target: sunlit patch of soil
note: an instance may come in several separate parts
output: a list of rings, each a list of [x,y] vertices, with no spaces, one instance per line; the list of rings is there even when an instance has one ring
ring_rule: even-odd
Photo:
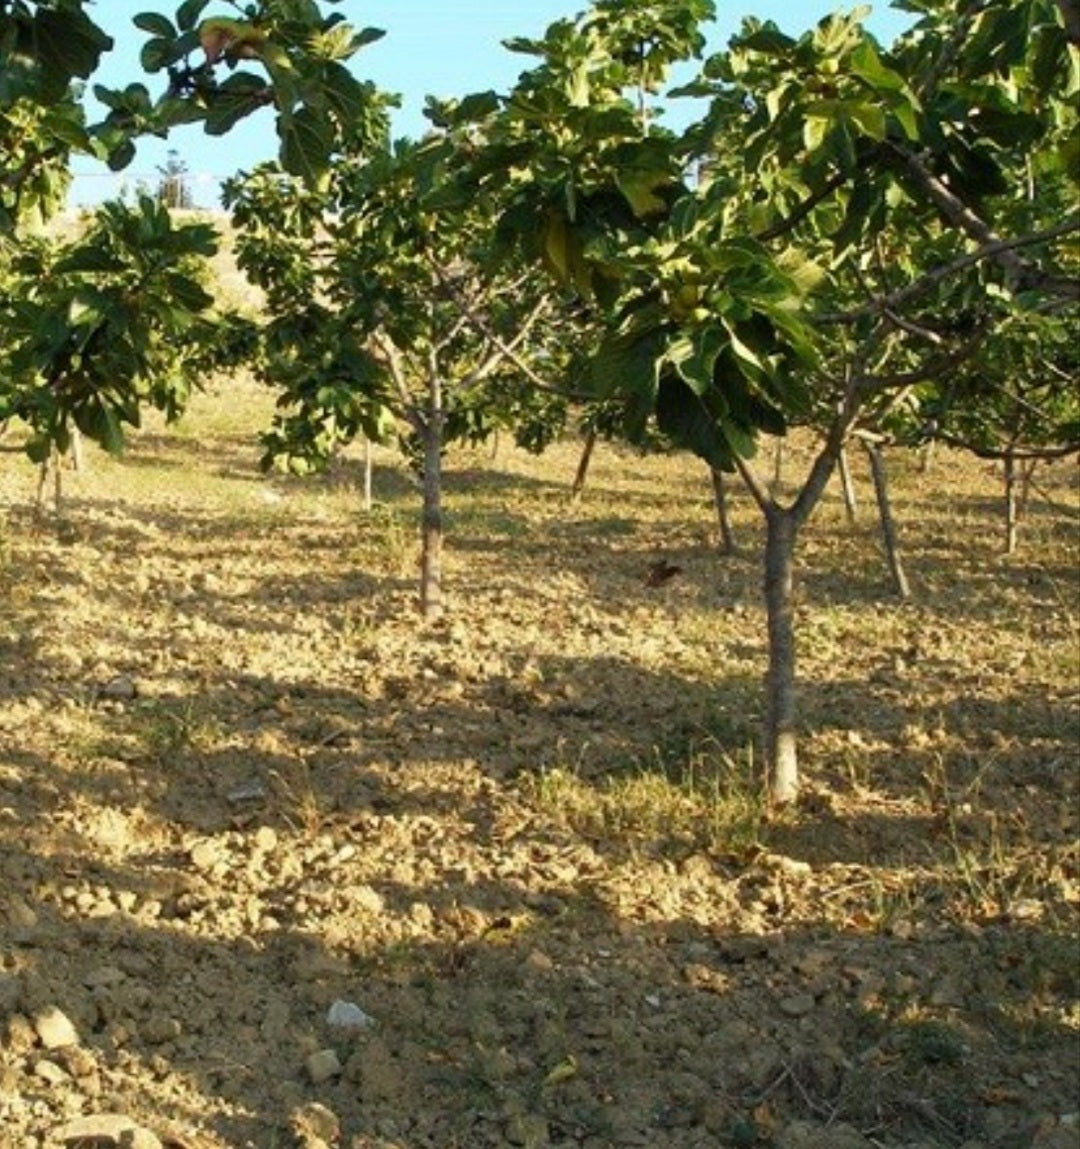
[[[34,470],[5,455],[0,609],[0,1146],[41,1146],[76,1119],[119,1114],[176,1146],[537,1146],[1056,1146],[1076,1141],[1077,999],[1077,486],[1074,468],[1046,469],[1014,557],[999,556],[998,478],[982,463],[941,455],[927,474],[899,455],[890,465],[914,600],[896,602],[880,554],[866,476],[854,525],[832,491],[802,541],[798,596],[804,796],[797,808],[775,813],[761,799],[757,740],[765,650],[756,511],[736,492],[731,509],[740,552],[719,556],[708,472],[692,460],[598,448],[584,499],[567,499],[579,447],[568,441],[539,459],[511,450],[452,452],[447,461],[447,617],[425,625],[416,612],[418,488],[389,451],[377,451],[375,508],[360,509],[358,454],[309,483],[258,472],[252,434],[268,417],[268,398],[242,382],[203,397],[178,432],[152,427],[119,462],[91,453],[86,473],[66,476],[63,518],[33,512]],[[371,1022],[348,1030],[327,1022],[335,1001],[354,1002]],[[50,1047],[55,1009],[71,1021],[77,1040]],[[787,451],[783,479],[793,483],[808,451],[799,441]],[[660,587],[646,585],[658,559],[682,569]]]

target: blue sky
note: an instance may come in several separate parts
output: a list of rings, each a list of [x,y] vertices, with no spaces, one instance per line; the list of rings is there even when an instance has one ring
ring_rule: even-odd
[[[353,61],[354,73],[402,96],[402,106],[394,121],[394,135],[418,136],[426,129],[422,109],[426,95],[455,96],[490,88],[506,90],[531,60],[502,48],[501,41],[512,36],[539,36],[551,21],[573,15],[588,5],[583,0],[345,0],[338,7],[353,25],[384,28],[386,36],[363,49]],[[201,207],[217,207],[219,180],[275,155],[277,143],[271,111],[250,116],[224,138],[206,137],[196,125],[175,131],[168,141],[144,140],[132,165],[119,175],[88,159],[79,157],[74,164],[73,205],[98,202],[142,181],[153,187],[170,148],[175,148],[188,167],[195,201]],[[93,82],[116,88],[141,80],[156,94],[162,87],[162,75],[144,76],[139,65],[139,52],[147,37],[132,25],[132,16],[155,8],[170,16],[175,5],[169,0],[97,0],[88,10],[116,43]],[[785,31],[797,35],[837,8],[848,10],[855,5],[831,0],[718,0],[721,17],[709,30],[709,50],[721,49],[746,14],[773,20]],[[905,15],[876,3],[868,24],[881,40],[889,43],[908,21]],[[204,15],[227,14],[228,8],[211,3]],[[92,119],[101,113],[95,104],[91,104]]]

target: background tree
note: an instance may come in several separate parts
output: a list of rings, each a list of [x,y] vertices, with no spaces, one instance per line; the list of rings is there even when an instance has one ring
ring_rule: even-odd
[[[554,314],[551,301],[529,274],[507,268],[487,281],[479,276],[479,264],[489,256],[488,220],[481,211],[442,210],[427,194],[437,187],[442,144],[436,140],[426,145],[402,144],[375,155],[341,162],[328,196],[313,193],[270,168],[228,186],[240,266],[266,291],[270,317],[259,376],[279,390],[281,413],[266,438],[266,463],[278,458],[300,471],[325,464],[336,447],[360,435],[383,440],[395,427],[423,482],[421,606],[425,618],[442,613],[442,454],[451,440],[482,441],[498,427],[517,423],[526,437],[544,439],[552,422],[552,394],[541,374],[559,363],[559,352],[547,337]]]
[[[146,72],[167,74],[167,88],[155,99],[141,82],[119,90],[93,89],[109,112],[101,123],[88,126],[78,100],[81,81],[90,80],[112,42],[91,19],[82,0],[51,4],[14,0],[0,6],[0,279],[7,293],[0,315],[0,346],[10,366],[0,385],[0,412],[26,419],[31,429],[29,449],[35,457],[67,446],[73,425],[112,451],[122,444],[121,425],[137,423],[140,403],[150,401],[175,414],[192,381],[183,365],[188,352],[168,351],[169,340],[207,336],[206,354],[217,354],[216,336],[202,320],[210,301],[187,264],[213,251],[213,238],[206,229],[172,228],[166,216],[142,199],[132,212],[113,204],[98,214],[87,242],[57,253],[26,242],[26,224],[47,217],[61,205],[72,154],[94,154],[118,171],[131,162],[139,135],[197,122],[216,135],[262,107],[274,109],[282,163],[314,184],[325,177],[331,155],[346,143],[358,149],[381,137],[385,127],[385,100],[349,73],[345,61],[382,33],[370,28],[356,31],[337,12],[326,16],[312,0],[262,0],[245,8],[245,19],[201,19],[207,0],[183,0],[173,20],[152,11],[138,15],[133,22],[150,36],[141,53]],[[180,171],[165,171],[165,198],[183,199]]]
[[[66,452],[74,427],[112,452],[122,448],[124,426],[139,426],[141,406],[149,404],[175,419],[182,411],[191,392],[205,374],[212,298],[202,285],[205,259],[216,251],[217,235],[206,223],[174,226],[165,207],[143,196],[133,208],[115,201],[99,208],[85,234],[59,246],[42,241],[26,246],[6,271],[7,301],[0,309],[4,337],[0,350],[4,386],[0,391],[0,421],[17,416],[31,430],[26,449],[31,458],[43,462],[53,447]]]
[[[188,167],[175,149],[170,149],[165,164],[157,168],[159,179],[156,195],[158,202],[171,209],[190,209],[193,205],[193,196],[190,188]]]

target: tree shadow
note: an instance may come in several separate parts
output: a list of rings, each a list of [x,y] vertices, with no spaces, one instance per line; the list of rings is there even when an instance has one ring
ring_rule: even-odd
[[[380,1137],[404,1146],[516,1144],[526,1133],[566,1144],[739,1146],[802,1120],[819,1133],[846,1124],[888,1146],[911,1141],[951,1147],[973,1137],[1020,1149],[1044,1117],[1068,1111],[1074,1038],[1052,1009],[1078,991],[1070,941],[1050,925],[1000,921],[977,931],[929,921],[908,933],[807,922],[748,927],[777,899],[798,905],[813,894],[812,877],[767,858],[739,869],[697,855],[693,867],[644,861],[631,888],[553,825],[535,824],[523,835],[486,842],[463,827],[461,846],[469,865],[453,864],[423,813],[416,811],[287,840],[250,826],[162,856],[119,838],[109,860],[89,859],[84,848],[40,856],[0,833],[0,861],[10,898],[4,925],[7,1089],[31,1109],[48,1096],[28,1026],[38,1012],[56,1006],[77,1026],[80,1046],[48,1055],[97,1101],[157,1128],[222,1146],[278,1144],[315,1101],[334,1114],[349,1145]],[[327,1010],[338,999],[357,1003],[373,1024],[350,1032],[328,1025]],[[332,1049],[329,1077],[313,1081],[307,1058]],[[42,1136],[58,1122],[40,1115],[25,1124]],[[415,871],[401,872],[403,841],[410,841]],[[69,890],[50,888],[56,873],[66,875]]]

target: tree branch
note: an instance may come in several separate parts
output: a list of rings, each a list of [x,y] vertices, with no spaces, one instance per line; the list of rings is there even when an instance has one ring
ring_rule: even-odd
[[[777,508],[777,504],[764,483],[750,465],[748,461],[737,454],[734,461],[737,469],[749,493],[762,512],[767,515]]]
[[[815,207],[846,182],[850,173],[838,172],[829,179],[821,189],[812,193],[792,211],[790,215],[768,228],[756,234],[754,238],[762,242],[773,240],[791,231],[812,212]]]
[[[831,313],[815,317],[815,322],[823,324],[845,324],[861,318],[895,309],[924,293],[943,279],[989,259],[994,259],[1006,252],[1050,242],[1080,230],[1080,215],[1074,215],[1051,227],[1028,235],[1006,239],[998,237],[951,261],[933,268],[911,283],[886,295],[873,297],[868,303],[845,312]],[[1061,279],[1061,284],[1068,286],[1071,296],[1080,296],[1080,282]]]
[[[983,258],[993,259],[1016,279],[1019,287],[1046,290],[1071,298],[1080,298],[1080,280],[1046,274],[1017,255],[1015,250],[1018,244],[1001,239],[990,226],[929,170],[920,158],[894,140],[887,140],[884,145],[902,160],[909,174],[947,220],[981,245],[984,250]]]
[[[977,445],[966,439],[940,430],[932,431],[933,438],[951,447],[966,450],[980,458],[992,460],[1002,460],[1009,458],[1018,461],[1048,461],[1064,458],[1074,454],[1080,454],[1080,442],[1076,442],[1044,448],[1030,447],[1017,448],[1013,446],[1001,448],[994,448]]]

